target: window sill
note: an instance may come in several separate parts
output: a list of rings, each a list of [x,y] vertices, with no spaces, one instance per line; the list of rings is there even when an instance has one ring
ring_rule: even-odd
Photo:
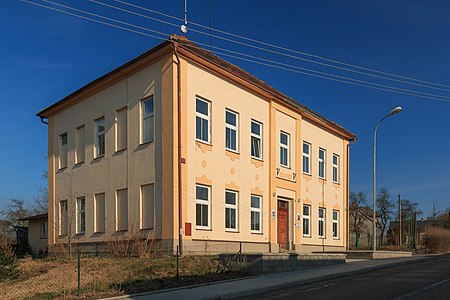
[[[147,141],[142,141],[139,143],[139,147],[140,146],[153,143],[154,141],[154,139]],[[126,150],[126,148],[121,150],[116,151],[116,152],[120,152],[121,151]]]
[[[77,167],[82,165],[82,163],[83,165],[85,161],[84,160],[76,163],[75,163],[74,167],[75,165]]]
[[[105,155],[103,155],[105,154],[94,157],[93,161],[101,160]]]
[[[225,229],[225,232],[232,233],[239,233],[239,230],[229,229]]]
[[[310,173],[303,172],[303,175],[307,176],[312,177],[312,174]]]
[[[147,228],[140,228],[141,232],[142,231],[154,230],[154,227],[151,227]]]
[[[124,149],[119,149],[115,150],[114,154],[117,155],[122,153],[126,151],[128,149],[126,148],[122,148]]]
[[[311,238],[311,235],[303,235],[304,238]]]
[[[81,236],[85,235],[85,232],[80,232],[76,233],[76,236]]]
[[[197,227],[196,225],[195,229],[197,230],[208,231],[212,231],[212,229],[208,227]]]
[[[263,235],[263,232],[261,231],[251,231],[251,234],[258,235]]]

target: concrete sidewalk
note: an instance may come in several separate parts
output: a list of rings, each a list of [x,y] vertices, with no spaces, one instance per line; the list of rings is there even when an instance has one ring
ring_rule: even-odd
[[[135,295],[117,297],[109,299],[133,299],[140,300],[163,299],[181,299],[185,300],[204,299],[229,299],[248,296],[294,286],[343,277],[350,276],[376,270],[386,268],[432,259],[434,256],[415,256],[413,257],[408,257],[378,260],[348,260],[346,264],[341,264],[314,268],[291,272],[269,274],[256,276],[248,278],[191,287],[184,287]]]

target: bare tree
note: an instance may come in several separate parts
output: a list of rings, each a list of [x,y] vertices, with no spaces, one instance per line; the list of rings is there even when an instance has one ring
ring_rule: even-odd
[[[432,209],[430,218],[432,221],[432,226],[435,227],[437,218],[442,212],[443,211],[439,210],[438,203],[435,199],[433,199],[432,204]]]
[[[33,197],[34,202],[33,211],[33,212],[37,214],[46,213],[48,210],[48,184],[47,186],[48,179],[48,175],[47,171],[43,171],[42,176],[42,177],[45,181],[45,185],[40,185],[36,187],[36,193]]]
[[[350,208],[350,230],[355,233],[355,248],[358,249],[359,238],[364,224],[366,219],[361,212],[361,208],[367,201],[366,195],[362,192],[354,193],[356,192],[350,192],[349,196]]]
[[[377,197],[377,208],[378,206],[377,214],[379,217],[379,224],[382,238],[385,234],[387,225],[391,219],[393,215],[395,206],[394,202],[390,199],[391,195],[387,189],[383,187],[380,190]]]
[[[11,199],[6,209],[0,211],[0,214],[4,220],[9,222],[12,226],[23,226],[23,221],[19,220],[26,217],[30,215],[30,210],[25,207],[25,203],[24,200],[18,199]]]

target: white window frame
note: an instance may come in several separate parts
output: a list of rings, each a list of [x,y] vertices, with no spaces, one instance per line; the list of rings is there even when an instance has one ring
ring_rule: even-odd
[[[106,229],[106,194],[104,193],[99,193],[94,195],[94,233],[104,233]],[[100,208],[103,208],[103,219],[99,218],[99,213],[101,213]],[[103,207],[101,207],[101,201],[99,200],[103,200]]]
[[[339,183],[339,169],[340,159],[339,155],[335,154],[333,154],[333,159],[332,161],[333,165],[333,169],[332,178],[334,183]],[[336,162],[335,164],[335,160],[336,158]]]
[[[128,143],[128,123],[128,108],[125,106],[120,109],[116,110],[115,117],[115,151],[118,152],[127,149]],[[126,120],[120,119],[120,117],[123,112],[124,115]],[[125,136],[124,137],[120,134],[123,133],[123,131]],[[124,140],[121,139],[124,138]]]
[[[140,117],[141,115],[140,122],[140,144],[149,143],[154,141],[155,133],[155,127],[154,114],[155,106],[154,99],[153,95],[151,96],[141,100],[140,103]],[[147,114],[145,114],[145,104],[150,101],[153,109],[153,111]],[[146,120],[147,120],[151,118],[151,122],[148,124],[152,124],[151,128],[149,128],[145,129],[144,125]],[[150,132],[150,136],[148,140],[145,139],[145,130],[149,130]]]
[[[322,148],[319,148],[318,157],[318,177],[322,179],[325,179],[326,177],[326,150]],[[321,156],[321,153],[323,153],[323,158],[319,157]],[[321,177],[321,167],[323,175]]]
[[[290,145],[290,134],[287,133],[283,131],[280,131],[280,142],[279,140],[280,147],[280,166],[287,168],[290,168],[290,153],[289,149]],[[286,163],[285,165],[282,161],[282,156],[283,150],[286,151]],[[283,136],[284,134],[287,138],[287,144],[283,144],[281,141],[282,134]]]
[[[239,205],[239,195],[237,191],[227,190],[225,190],[225,229],[226,231],[237,232],[239,227],[238,228],[239,213],[238,209]],[[227,220],[227,212],[232,210],[236,211],[235,212],[235,224],[234,228],[232,227],[228,227],[226,226]],[[227,197],[227,193],[232,194],[235,196],[235,204],[230,204],[226,202]]]
[[[304,204],[303,207],[303,222],[302,226],[303,228],[302,233],[304,237],[311,237],[311,219],[310,214],[311,216],[311,205]],[[305,227],[306,229],[305,223],[308,223],[308,231],[309,232],[305,233]],[[305,214],[305,207],[309,208],[308,209],[308,214]]]
[[[204,225],[197,225],[197,219],[196,222],[196,228],[199,229],[210,229],[211,227],[211,187],[206,185],[198,184],[196,184],[196,187],[206,188],[208,192],[208,198],[207,200],[201,199],[197,199],[197,194],[196,197],[196,217],[197,215],[197,205],[206,205],[208,214],[207,219],[208,224],[206,226]],[[201,216],[201,220],[203,219]]]
[[[43,221],[41,224],[41,238],[44,239],[48,238],[48,221]]]
[[[196,105],[198,100],[199,101],[206,103],[208,108],[207,111],[208,111],[208,115],[206,115],[196,110],[196,121],[199,117],[202,121],[206,121],[208,126],[207,127],[208,134],[207,136],[207,140],[197,137],[197,120],[196,123],[196,140],[203,143],[211,144],[211,122],[210,118],[211,112],[211,102],[210,102],[199,97],[196,97]]]
[[[238,132],[239,126],[239,114],[231,110],[227,109],[226,108],[225,115],[225,144],[226,150],[227,150],[238,153],[239,151],[239,130]],[[228,130],[235,133],[235,149],[234,149],[228,145],[227,146],[227,142]],[[236,125],[230,124],[227,122],[226,117],[227,113],[234,115],[236,119]]]
[[[119,189],[121,190],[116,190],[115,201],[115,218],[116,222],[115,229],[118,232],[124,232],[128,230],[128,189]],[[121,208],[124,200],[126,200],[126,205],[124,209],[126,210],[125,215]],[[120,196],[122,193],[126,193],[125,194],[126,199],[121,198]],[[122,220],[121,216],[123,215],[125,216]]]
[[[58,234],[59,236],[68,235],[69,228],[68,219],[69,214],[68,209],[68,200],[60,200],[59,203],[59,212],[58,217],[59,215],[58,226]],[[63,210],[63,205],[65,208],[64,212]],[[64,214],[64,219],[63,218],[63,212]],[[64,221],[64,225],[63,222],[63,220]]]
[[[59,136],[59,144],[60,142],[59,149],[59,162],[58,169],[62,169],[67,168],[68,162],[68,134],[66,131]]]
[[[76,128],[75,141],[76,145],[75,146],[75,162],[76,164],[80,164],[84,162],[85,160],[85,125],[82,125]]]
[[[76,225],[76,234],[84,234],[86,230],[86,202],[85,197],[78,197],[76,200],[76,210],[77,214]],[[84,208],[82,208],[82,204],[84,201]],[[84,228],[82,228],[82,225],[84,225]]]
[[[262,231],[262,196],[252,194],[250,200],[250,227],[251,233],[261,233]],[[257,213],[259,217],[258,220],[259,230],[256,230],[252,229],[252,214],[256,214]],[[254,198],[258,199],[259,203],[259,207],[253,207],[252,204],[252,198]]]
[[[319,207],[318,212],[318,238],[323,239],[327,238],[326,237],[326,226],[325,222],[326,218],[326,209],[322,207]],[[320,213],[321,209],[323,212],[322,217],[320,217]],[[320,234],[321,228],[322,230],[322,234]]]
[[[303,163],[302,169],[304,174],[312,175],[311,174],[311,148],[312,148],[310,143],[304,141],[303,144],[302,150],[303,156],[302,165]],[[305,150],[305,146],[309,147],[308,148],[308,152],[306,154]],[[305,165],[305,161],[307,162]],[[307,168],[307,170],[304,169]]]
[[[333,210],[333,216],[332,214],[333,221],[332,226],[333,235],[333,239],[339,239],[340,232],[339,223],[339,211],[337,210]],[[336,219],[335,217],[336,215]]]
[[[95,158],[103,157],[105,155],[106,149],[106,135],[105,137],[106,131],[106,121],[104,116],[101,117],[95,120],[95,133],[96,131],[95,140]],[[100,131],[100,122],[103,121],[103,129],[104,130]],[[100,150],[102,149],[100,146],[101,142],[103,145],[103,152],[102,154]]]
[[[262,141],[263,127],[262,123],[259,122],[255,120],[251,120],[251,126],[250,130],[251,134],[251,157],[256,159],[261,160],[263,159],[263,150],[262,145],[263,145]],[[256,140],[259,144],[259,153],[257,153],[257,156],[253,155],[253,140]],[[259,126],[260,130],[260,134],[253,133],[252,130],[253,124],[255,124]]]

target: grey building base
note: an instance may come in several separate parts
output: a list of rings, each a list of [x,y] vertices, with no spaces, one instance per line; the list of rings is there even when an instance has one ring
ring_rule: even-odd
[[[223,264],[228,265],[229,268],[233,270],[241,270],[253,274],[271,273],[295,271],[310,268],[345,263],[346,255],[344,254],[309,254],[287,253],[256,253],[252,254],[246,253],[240,256],[235,254],[228,254],[227,253],[219,255]]]

